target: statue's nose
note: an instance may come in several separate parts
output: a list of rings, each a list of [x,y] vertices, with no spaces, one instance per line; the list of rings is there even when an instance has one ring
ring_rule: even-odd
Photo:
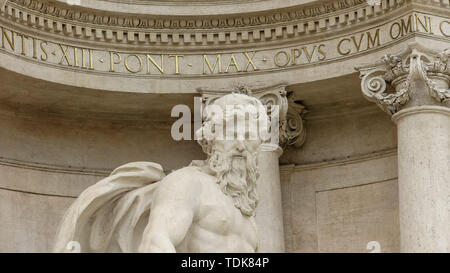
[[[236,148],[237,151],[241,153],[242,152],[246,149],[245,148],[242,144],[239,144]]]

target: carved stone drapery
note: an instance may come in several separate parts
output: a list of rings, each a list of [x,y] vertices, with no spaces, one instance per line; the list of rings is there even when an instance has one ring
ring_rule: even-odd
[[[279,108],[279,146],[284,149],[289,145],[301,146],[304,142],[306,138],[306,132],[304,124],[304,115],[308,112],[303,104],[296,100],[293,93],[285,90],[286,84],[281,84],[273,86],[260,88],[253,88],[249,86],[240,84],[236,86],[233,90],[207,90],[201,89],[197,90],[202,94],[203,107],[210,105],[213,101],[222,96],[229,93],[242,93],[253,96],[259,99],[266,108],[270,120],[271,116],[271,106],[276,104]]]
[[[445,102],[450,100],[450,66],[449,62],[450,52],[450,48],[440,53],[425,48],[417,43],[411,43],[405,51],[397,55],[386,55],[379,61],[373,64],[356,67],[362,79],[361,84],[363,95],[369,100],[374,102],[384,111],[390,114],[398,112],[402,106],[406,105],[411,99],[412,90],[418,83],[422,83],[426,85],[429,95],[441,103]]]

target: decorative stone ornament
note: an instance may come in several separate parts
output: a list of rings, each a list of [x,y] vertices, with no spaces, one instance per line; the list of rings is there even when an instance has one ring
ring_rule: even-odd
[[[450,79],[450,66],[449,62],[450,52],[450,48],[436,55],[435,61],[432,64],[427,66],[424,71],[422,70],[421,76],[425,81],[429,89],[430,95],[441,103],[450,100],[450,91],[449,87]]]
[[[299,101],[295,99],[294,93],[290,92],[287,96],[288,109],[286,117],[283,124],[280,124],[280,142],[282,145],[282,147],[286,147],[290,145],[294,145],[298,147],[302,146],[306,139],[306,129],[304,125],[304,117],[308,112],[305,106]]]
[[[450,67],[449,62],[450,50],[448,49],[440,53],[427,49],[416,43],[411,43],[405,51],[397,55],[386,55],[379,61],[374,64],[361,66],[356,68],[360,73],[362,79],[361,84],[363,95],[370,101],[374,102],[384,111],[392,115],[397,112],[414,97],[418,98],[422,96],[416,92],[422,92],[423,88],[414,88],[422,84],[426,85],[429,95],[435,99],[440,103],[450,100]]]

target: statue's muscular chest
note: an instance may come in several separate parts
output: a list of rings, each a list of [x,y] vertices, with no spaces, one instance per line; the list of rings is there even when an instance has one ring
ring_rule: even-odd
[[[257,244],[257,235],[256,226],[253,219],[243,215],[239,209],[234,206],[232,197],[226,196],[216,185],[211,185],[203,191],[201,204],[197,211],[196,224],[200,227],[221,236],[228,236],[238,238],[247,241],[248,244],[256,246]]]

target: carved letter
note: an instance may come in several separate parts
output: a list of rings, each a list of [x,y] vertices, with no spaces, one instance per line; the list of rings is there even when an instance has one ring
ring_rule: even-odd
[[[143,65],[142,59],[137,55],[135,54],[130,54],[125,58],[124,63],[127,70],[132,73],[137,73],[141,71],[142,71]],[[135,57],[138,60],[139,64],[139,68],[137,70],[133,70],[129,67],[128,62],[129,57],[131,57],[131,56]]]
[[[37,42],[36,38],[32,37],[33,49],[33,58],[37,59],[37,47],[36,42]]]
[[[402,34],[402,29],[399,23],[397,22],[396,22],[392,24],[390,28],[390,35],[391,39],[395,40],[396,39]],[[395,36],[394,38],[393,32],[394,26],[397,26],[398,30],[398,32]]]
[[[21,55],[26,55],[26,48],[25,39],[28,39],[29,37],[23,34],[17,33],[17,35],[21,37]]]
[[[245,71],[249,71],[248,70],[249,65],[252,65],[254,71],[258,70],[254,62],[253,61],[253,57],[254,59],[255,52],[250,52],[252,53],[251,57],[248,53],[249,52],[245,52],[244,55],[245,55],[247,59],[247,63],[245,69]]]
[[[450,26],[450,21],[442,21],[440,24],[440,30],[442,34],[446,37],[450,37],[450,33],[448,33],[444,32],[444,24],[446,24]]]
[[[11,37],[8,37],[7,33],[5,28],[1,27],[2,29],[2,48],[5,48],[5,39],[6,39],[12,51],[13,50],[14,52],[15,48],[15,44],[14,35],[13,31],[11,31]]]
[[[296,64],[296,58],[300,57],[302,53],[302,51],[298,50],[300,49],[294,48],[291,51],[292,59],[291,64],[294,65]]]
[[[79,66],[78,59],[78,48],[74,47],[73,49],[74,53],[74,65],[72,66],[77,67]]]
[[[350,48],[348,51],[344,52],[342,51],[341,46],[344,41],[346,41],[350,42],[351,40],[347,38],[343,38],[345,39],[340,40],[337,46],[338,53],[341,55],[347,55],[351,53],[351,52]]]
[[[119,64],[121,62],[122,58],[120,54],[116,52],[110,52],[110,72],[114,72],[114,64]],[[114,56],[117,56],[118,58],[118,62],[114,61]]]
[[[322,61],[326,59],[326,51],[323,49],[321,48],[326,46],[324,45],[326,44],[321,44],[318,46],[318,50],[319,54],[323,55],[320,57],[319,58],[320,61]]]
[[[230,67],[233,66],[236,68],[237,72],[240,72],[240,70],[236,60],[234,54],[231,54],[230,60],[228,65],[225,71],[226,72],[228,72]]]
[[[360,47],[362,42],[362,40],[364,36],[364,34],[361,34],[360,37],[359,42],[357,42],[355,36],[353,36],[351,37],[355,46],[357,50],[358,53],[360,51]]]
[[[311,63],[312,58],[314,54],[316,47],[317,46],[314,46],[311,54],[310,55],[306,46],[305,47],[304,45],[303,50],[307,58],[309,64],[310,63]]]
[[[42,54],[40,57],[42,61],[47,61],[48,59],[48,53],[45,47],[43,46],[48,44],[46,43],[48,42],[42,41],[41,40],[40,47],[41,49],[45,55],[45,58],[43,58]]]
[[[150,62],[159,70],[161,74],[164,74],[164,56],[165,55],[161,54],[161,65],[158,65],[152,57],[148,54],[147,55],[147,74],[150,74]]]
[[[69,47],[70,46],[66,46],[66,48],[62,48],[64,47],[60,44],[58,44],[61,50],[62,54],[63,54],[59,63],[59,64],[63,64],[64,60],[66,60],[68,66],[71,66],[70,62],[67,55],[67,51]]]
[[[412,16],[411,14],[408,18],[408,22],[406,24],[404,19],[401,19],[402,35],[402,36],[408,34],[408,33],[413,31],[412,29],[412,25],[411,20]]]
[[[374,47],[382,45],[380,43],[380,38],[379,33],[380,35],[380,29],[377,29],[373,38],[370,32],[367,32],[367,49],[370,49]]]
[[[206,74],[205,64],[207,65],[210,70],[211,73],[215,73],[214,72],[216,65],[218,66],[218,73],[220,73],[222,72],[221,61],[221,54],[217,54],[216,57],[216,61],[212,67],[207,57],[207,55],[203,55],[203,74]]]
[[[279,67],[284,67],[289,63],[290,59],[290,57],[288,53],[284,51],[280,51],[276,53],[274,57],[274,61],[275,65],[277,65]],[[281,54],[285,55],[286,61],[284,64],[280,64],[278,58],[280,54]]]
[[[170,55],[168,56],[169,58],[174,57],[175,59],[175,74],[179,74],[179,57],[183,58],[185,56],[183,55]]]
[[[431,18],[424,16],[424,20],[423,22],[417,14],[415,14],[416,22],[416,30],[419,31],[419,25],[426,31],[424,32],[430,33],[432,32],[431,25]]]

